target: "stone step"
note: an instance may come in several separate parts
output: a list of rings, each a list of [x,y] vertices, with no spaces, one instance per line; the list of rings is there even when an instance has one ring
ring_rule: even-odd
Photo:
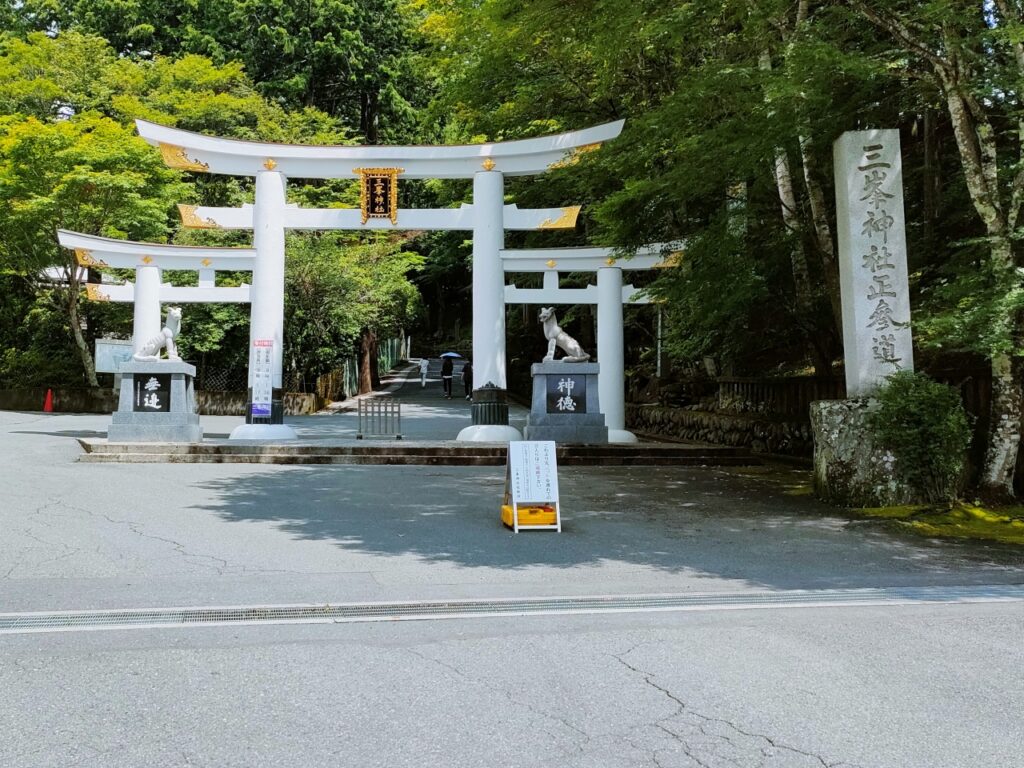
[[[92,452],[81,455],[79,461],[85,463],[235,463],[289,465],[435,465],[458,466],[504,466],[506,459],[505,454],[451,454],[443,452],[432,453],[285,453],[277,452],[255,453],[220,453]],[[711,455],[695,453],[687,456],[664,456],[650,455],[588,456],[560,455],[557,462],[562,466],[727,466],[758,464],[758,460],[750,456]]]
[[[439,455],[472,457],[491,456],[505,457],[507,449],[504,443],[487,444],[483,443],[459,444],[451,442],[402,442],[345,444],[317,443],[283,443],[273,444],[227,443],[178,444],[172,443],[110,443],[100,440],[79,440],[87,455],[100,454],[123,454],[196,455],[227,457],[232,456],[277,455],[309,456],[316,455],[404,455],[408,456]],[[721,457],[749,457],[749,451],[742,448],[718,446],[663,444],[610,444],[606,445],[559,445],[557,450],[559,458],[672,457],[687,457],[695,455]]]
[[[197,444],[179,443],[111,443],[101,439],[79,439],[84,452],[78,460],[87,463],[235,463],[293,465],[298,464],[501,466],[507,461],[507,443],[459,443],[452,441],[400,441],[396,440],[287,442],[274,444],[251,442],[211,441]],[[576,445],[564,444],[557,447],[557,462],[564,466],[720,465],[760,464],[746,449],[728,447],[686,444],[665,444],[648,442],[636,444]]]
[[[306,443],[203,443],[199,444],[177,443],[110,443],[100,440],[79,440],[83,448],[89,453],[111,454],[116,453],[141,454],[235,456],[240,455],[275,454],[305,455],[324,454],[347,455],[400,454],[414,455],[428,454],[441,450],[450,455],[505,455],[506,449],[504,444],[411,443],[399,441],[386,443],[332,444],[328,442]]]

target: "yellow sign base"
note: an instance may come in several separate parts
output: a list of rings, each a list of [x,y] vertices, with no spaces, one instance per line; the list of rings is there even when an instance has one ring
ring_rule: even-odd
[[[518,510],[519,516],[519,527],[542,526],[553,526],[557,524],[556,509],[552,506],[520,506]],[[501,507],[501,518],[504,525],[510,528],[514,528],[513,509],[511,505],[506,504]]]

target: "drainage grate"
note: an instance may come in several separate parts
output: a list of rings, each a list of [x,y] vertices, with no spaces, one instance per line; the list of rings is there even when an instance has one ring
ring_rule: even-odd
[[[132,628],[183,627],[206,625],[239,625],[269,623],[329,623],[593,613],[719,610],[738,609],[904,605],[918,603],[970,603],[1004,601],[1024,602],[1024,585],[991,585],[962,587],[915,587],[764,592],[516,598],[492,600],[468,600],[233,607],[208,607],[17,613],[0,614],[0,634]]]

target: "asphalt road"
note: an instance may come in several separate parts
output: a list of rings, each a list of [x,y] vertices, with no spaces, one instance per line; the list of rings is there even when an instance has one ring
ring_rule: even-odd
[[[0,766],[425,766],[891,766],[1022,766],[1024,691],[1024,602],[999,602],[543,616],[320,625],[275,625],[0,634]],[[490,468],[77,464],[75,435],[102,433],[105,417],[0,413],[0,613],[108,608],[358,602],[551,595],[733,593],[903,586],[1024,584],[1024,554],[1015,549],[904,537],[875,524],[852,522],[804,495],[795,474],[707,468],[564,468],[560,476],[566,531],[513,535],[497,523],[503,472]],[[208,420],[208,433],[231,429],[229,420]]]

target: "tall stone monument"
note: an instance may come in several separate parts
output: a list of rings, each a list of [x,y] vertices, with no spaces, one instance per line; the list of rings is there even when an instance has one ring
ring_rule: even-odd
[[[846,132],[834,144],[839,260],[847,396],[852,398],[871,394],[890,375],[901,370],[913,370],[913,358],[908,283],[906,231],[899,132],[895,129]]]
[[[847,506],[882,506],[912,502],[911,490],[900,479],[900,470],[892,453],[873,443],[866,419],[875,406],[870,397],[890,374],[913,368],[901,152],[897,129],[846,132],[833,144],[845,368],[848,400],[812,402],[811,419],[815,445],[815,489],[821,498]]]

